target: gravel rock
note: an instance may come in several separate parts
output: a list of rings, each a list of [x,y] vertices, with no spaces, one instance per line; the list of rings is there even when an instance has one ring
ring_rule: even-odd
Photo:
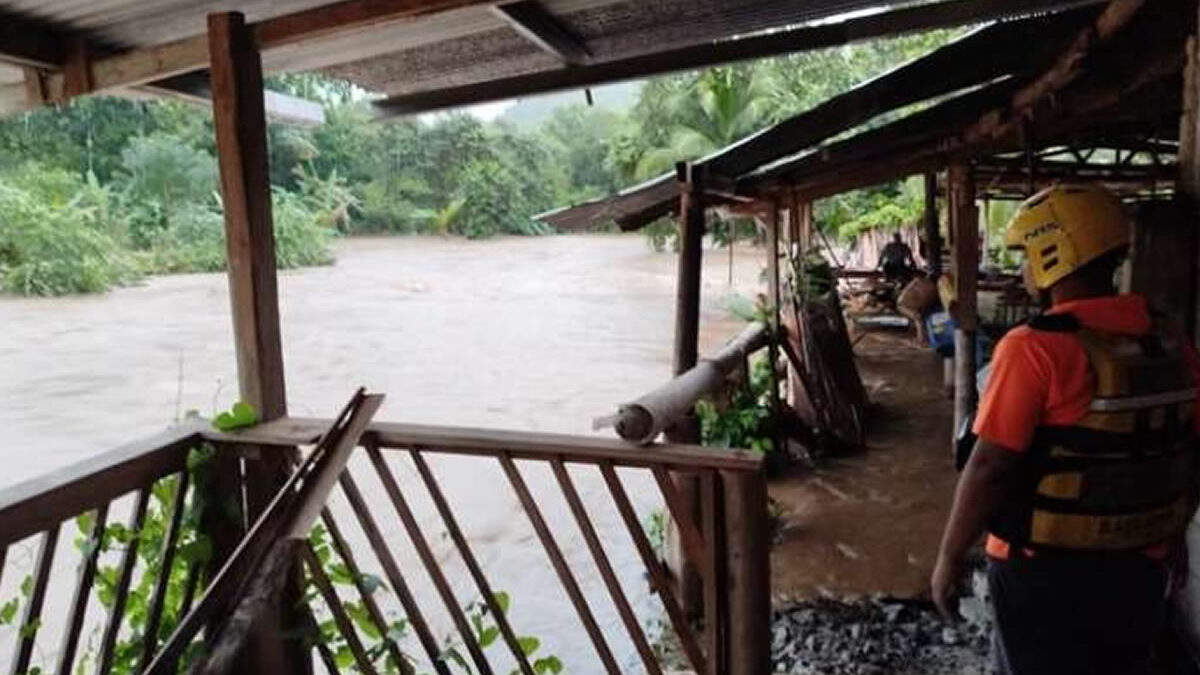
[[[947,626],[929,603],[883,598],[855,601],[822,598],[788,605],[775,611],[772,639],[774,672],[807,675],[985,675],[988,671],[988,650],[990,627],[976,612],[966,621]]]

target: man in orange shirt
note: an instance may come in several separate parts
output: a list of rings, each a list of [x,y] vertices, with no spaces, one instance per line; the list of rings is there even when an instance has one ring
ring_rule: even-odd
[[[1196,424],[1194,405],[1198,372],[1194,353],[1154,317],[1141,296],[1116,294],[1113,277],[1129,246],[1129,222],[1118,200],[1101,187],[1066,184],[1045,190],[1022,204],[1009,226],[1006,244],[1025,253],[1023,273],[1027,287],[1050,307],[1043,315],[1011,331],[996,347],[989,379],[973,428],[979,438],[959,482],[931,583],[934,602],[948,618],[967,552],[987,530],[988,578],[996,626],[994,650],[998,672],[1017,675],[1137,675],[1148,672],[1153,642],[1165,619],[1168,588],[1167,560],[1194,509],[1193,455]]]

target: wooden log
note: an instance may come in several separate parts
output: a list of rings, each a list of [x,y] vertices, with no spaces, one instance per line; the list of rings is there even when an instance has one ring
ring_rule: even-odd
[[[768,529],[767,486],[763,472],[726,472],[720,472],[724,501],[724,527],[727,553],[726,557],[728,605],[728,642],[730,675],[765,675],[770,672],[771,609],[770,586],[770,535]]]
[[[713,357],[695,365],[666,384],[631,403],[621,406],[617,414],[616,431],[624,440],[642,445],[650,445],[663,431],[668,430],[687,416],[702,397],[724,388],[727,376],[743,364],[748,355],[769,345],[769,330],[762,323],[752,323]]]

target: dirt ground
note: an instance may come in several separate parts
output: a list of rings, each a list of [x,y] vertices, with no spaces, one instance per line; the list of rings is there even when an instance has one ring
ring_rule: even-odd
[[[772,483],[769,494],[784,509],[781,539],[772,552],[772,583],[777,599],[862,597],[880,594],[897,598],[916,598],[925,594],[956,478],[951,455],[952,404],[942,391],[940,358],[902,334],[869,333],[855,346],[859,368],[875,408],[867,426],[867,450],[857,455],[819,460],[815,469],[802,469]]]

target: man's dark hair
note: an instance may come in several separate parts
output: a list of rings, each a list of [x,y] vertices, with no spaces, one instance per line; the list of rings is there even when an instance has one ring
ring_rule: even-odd
[[[1104,254],[1081,267],[1073,273],[1091,288],[1111,288],[1114,283],[1114,274],[1123,262],[1129,249],[1124,246]]]

